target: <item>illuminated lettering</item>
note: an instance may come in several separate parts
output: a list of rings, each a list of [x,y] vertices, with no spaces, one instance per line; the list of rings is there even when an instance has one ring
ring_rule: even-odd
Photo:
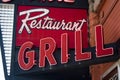
[[[28,51],[26,52],[27,49],[31,49],[33,45],[33,43],[28,41],[29,42],[25,42],[21,47],[18,53],[18,63],[21,69],[26,70],[28,70],[32,68],[35,64],[35,59],[34,61],[35,55],[35,51],[34,50],[30,51]],[[27,63],[24,58],[27,58],[28,59]]]
[[[40,39],[39,52],[39,67],[46,67],[46,60],[48,60],[50,66],[53,65],[57,65],[57,62],[54,56],[55,49],[57,48],[56,41],[51,37],[48,37]],[[29,41],[27,42],[25,42],[21,47],[18,53],[18,63],[21,69],[26,70],[30,70],[35,64],[35,52],[36,51],[32,50],[33,43]],[[103,30],[101,25],[97,25],[99,26],[96,26],[95,31],[96,48],[96,58],[101,57],[103,57],[113,55],[114,52],[112,47],[108,48],[104,48],[103,39]],[[75,56],[71,56],[74,57],[76,62],[78,61],[82,61],[91,59],[92,57],[92,52],[84,51],[83,53],[82,49],[83,51],[82,43],[85,42],[81,39],[83,38],[82,33],[83,35],[82,30],[78,30],[80,31],[75,31],[75,53],[74,51]],[[69,54],[68,54],[69,46],[68,48],[69,43],[68,45],[69,40],[68,37],[69,36],[68,33],[65,33],[61,34],[61,64],[64,64],[69,62],[70,57],[68,55],[71,55]],[[26,60],[27,58],[27,62]]]
[[[59,29],[64,30],[70,30],[74,31],[81,30],[84,25],[87,21],[84,19],[78,20],[73,22],[69,21],[68,22],[63,19],[64,20],[59,21],[54,19],[55,18],[49,18],[51,17],[47,16],[50,11],[47,9],[43,8],[40,8],[36,9],[32,9],[20,12],[19,16],[26,15],[24,19],[21,20],[22,24],[18,32],[19,34],[23,34],[22,33],[24,29],[28,32],[26,33],[32,33],[32,30],[30,29],[39,29],[37,30],[41,29],[54,30],[61,30]],[[39,15],[35,15],[31,17],[32,12],[33,13],[36,13],[37,12],[41,13]],[[29,21],[31,21],[28,25],[27,22]],[[41,19],[39,20],[36,19]]]
[[[76,54],[75,59],[77,61],[79,61],[91,59],[91,52],[84,52],[83,54],[82,49],[83,49],[82,46],[82,31],[80,30],[81,31],[76,31],[75,34],[75,56]]]
[[[44,38],[40,40],[40,48],[39,57],[40,55],[39,60],[39,67],[45,67],[45,59],[46,57],[50,65],[56,65],[57,63],[53,55],[54,52],[56,47],[56,43],[53,38],[49,37],[45,38]],[[47,45],[48,45],[48,46],[47,47]]]
[[[97,25],[95,29],[97,29],[95,31],[95,35],[96,39],[95,37],[96,47],[96,56],[98,57],[102,57],[106,56],[113,55],[113,48],[112,47],[108,48],[103,48],[104,43],[103,42],[103,30],[101,25]]]
[[[67,63],[68,61],[69,56],[68,55],[68,35],[69,34],[65,33],[61,35],[61,63]]]

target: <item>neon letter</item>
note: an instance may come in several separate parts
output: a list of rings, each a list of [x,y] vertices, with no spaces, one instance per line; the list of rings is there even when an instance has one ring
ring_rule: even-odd
[[[86,60],[91,59],[91,52],[84,52],[83,54],[82,49],[82,31],[80,30],[81,31],[76,31],[75,34],[75,56],[76,54],[75,59],[77,61]]]
[[[95,35],[96,39],[95,37],[96,41],[96,56],[98,57],[102,57],[106,56],[113,55],[113,48],[108,48],[104,49],[103,46],[103,32],[102,34],[103,30],[102,32],[102,27],[103,26],[100,25],[96,26],[95,31]]]
[[[67,63],[68,61],[68,35],[69,34],[65,33],[61,35],[61,63]]]
[[[21,69],[26,70],[28,70],[32,68],[35,63],[34,56],[35,58],[35,51],[31,50],[33,51],[30,51],[26,52],[27,49],[31,49],[33,45],[33,43],[28,41],[29,42],[25,42],[21,47],[18,54],[18,63]],[[29,61],[25,62],[24,57],[29,59],[27,60]],[[26,53],[26,54],[25,55],[25,53]]]
[[[56,47],[56,43],[54,39],[50,37],[46,37],[48,38],[44,38],[40,40],[40,50],[39,55],[40,53],[39,57],[40,55],[39,60],[39,67],[44,67],[45,65],[45,58],[47,58],[47,60],[48,60],[50,65],[56,65],[57,63],[53,55],[53,53]]]

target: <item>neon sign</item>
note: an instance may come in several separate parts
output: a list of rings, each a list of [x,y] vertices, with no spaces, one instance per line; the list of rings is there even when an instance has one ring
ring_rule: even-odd
[[[47,37],[45,38],[44,38],[40,40],[39,51],[39,67],[44,67],[45,65],[45,59],[47,59],[50,65],[57,65],[57,61],[55,59],[53,55],[56,48],[56,41],[51,37]],[[35,56],[35,50],[32,49],[32,48],[34,44],[35,43],[33,43],[29,41],[28,41],[24,43],[21,47],[18,54],[18,63],[21,69],[25,70],[29,70],[30,69],[36,64],[35,61],[36,63]],[[96,35],[95,33],[96,37],[95,39],[96,41],[96,56],[97,58],[102,57],[113,55],[114,52],[112,47],[108,48],[104,48],[103,45],[104,45],[103,42],[103,33],[102,35],[103,29],[102,31],[102,26],[98,25],[97,27],[96,25],[96,31],[95,29]],[[82,48],[82,44],[83,40],[82,42],[83,35],[82,37],[82,32],[80,29],[79,31],[75,31],[75,53],[74,51],[75,56],[73,57],[75,57],[75,61],[79,61],[88,60],[92,58],[91,56],[92,56],[91,52],[82,52],[83,46]],[[62,64],[67,63],[69,58],[68,55],[69,54],[68,51],[68,40],[69,42],[68,37],[69,35],[67,33],[63,33],[61,36],[61,62]],[[24,58],[28,58],[28,62],[26,63],[24,60]],[[27,52],[26,49],[29,49]],[[47,46],[48,44],[48,48],[46,48]]]

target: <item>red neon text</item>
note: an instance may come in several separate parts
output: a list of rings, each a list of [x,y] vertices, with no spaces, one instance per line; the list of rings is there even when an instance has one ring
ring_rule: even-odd
[[[55,40],[51,37],[45,37],[47,38],[40,39],[39,52],[39,67],[45,67],[45,63],[47,59],[50,65],[57,65],[57,62],[54,56],[55,55],[53,55],[57,45],[56,44]],[[35,64],[35,51],[31,49],[33,45],[33,43],[28,41],[29,42],[25,42],[21,47],[18,54],[18,63],[21,69],[26,70],[30,70]],[[98,25],[98,27],[97,25],[95,30],[96,50],[96,57],[103,57],[113,55],[113,51],[114,52],[112,47],[108,48],[104,48],[103,45],[104,45],[103,43],[103,39],[102,26]],[[82,34],[83,34],[81,30],[80,31],[76,31],[75,34],[75,53],[73,54],[75,54],[74,58],[75,56],[75,61],[91,60],[89,59],[93,58],[90,56],[92,56],[91,52],[82,52],[83,47],[82,46],[83,41],[82,40],[82,36],[83,38]],[[62,33],[64,34],[61,34],[61,62],[62,64],[67,63],[68,63],[69,56],[67,55],[71,55],[68,52],[68,36],[70,36],[66,33]],[[27,58],[28,59],[27,63],[24,58]],[[27,50],[29,49],[30,51]]]

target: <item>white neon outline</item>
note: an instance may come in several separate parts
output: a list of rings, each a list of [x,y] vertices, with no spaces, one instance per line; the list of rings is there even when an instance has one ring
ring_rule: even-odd
[[[90,57],[85,59],[81,59],[77,60],[76,57],[76,41],[77,37],[76,39],[76,33],[79,31],[75,31],[75,61],[77,61],[88,60],[92,58],[91,56],[91,52],[86,52],[83,53],[82,50],[82,44],[80,44],[81,48],[80,50],[82,51],[79,53],[83,54],[85,53],[89,54],[88,53],[90,54]],[[79,30],[81,39],[81,42],[79,43],[82,43],[82,30]]]
[[[96,48],[97,46],[97,42],[96,37],[97,37],[96,33],[98,33],[96,31],[97,27],[100,27],[101,31],[102,45],[102,50],[111,49],[112,49],[112,54],[105,55],[99,56],[97,54],[97,48],[96,49],[96,57],[99,57],[97,58],[101,57],[110,56],[114,54],[114,51],[112,47],[104,49],[103,46],[104,46],[103,43],[104,45],[103,40],[103,34],[102,36],[103,32],[102,25],[96,25],[95,28],[95,40]]]
[[[28,19],[26,20],[33,20],[39,17],[42,17],[48,14],[49,12],[49,10],[44,8],[40,8],[36,9],[37,8],[28,10],[25,11],[21,11],[19,15],[19,16],[24,15],[27,13],[28,14],[27,17]],[[34,12],[45,12],[37,16],[30,18],[28,18],[30,14],[31,13]]]
[[[32,9],[24,11],[21,11],[19,14],[19,16],[23,15],[27,14],[26,15],[25,19],[20,20],[22,21],[22,24],[18,32],[20,35],[25,27],[27,31],[29,33],[31,33],[31,31],[28,27],[26,23],[27,21],[37,19],[35,18],[40,18],[48,14],[49,12],[49,10],[44,8],[40,8],[36,9]],[[45,12],[41,14],[34,17],[29,18],[30,14],[31,13],[34,12]]]

